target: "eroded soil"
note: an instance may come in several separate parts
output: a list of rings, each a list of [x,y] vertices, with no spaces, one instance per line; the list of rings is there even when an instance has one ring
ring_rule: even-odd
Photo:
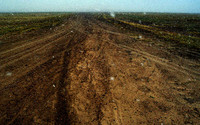
[[[133,37],[126,31],[88,15],[79,15],[70,17],[65,23],[60,26],[55,28],[53,32],[48,32],[41,37],[12,44],[10,48],[6,50],[2,48],[0,52],[0,124],[84,124],[88,125],[103,124],[101,125],[112,124],[126,125],[133,124],[200,124],[200,62],[197,60],[188,59],[167,50],[167,43],[160,42],[158,39],[133,31],[136,37],[140,35],[139,39]]]

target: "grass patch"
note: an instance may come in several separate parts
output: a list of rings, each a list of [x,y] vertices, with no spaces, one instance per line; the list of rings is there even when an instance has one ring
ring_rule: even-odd
[[[24,13],[26,14],[22,13],[23,14],[18,13],[20,14],[0,14],[0,35],[4,35],[12,33],[23,33],[41,29],[53,27],[58,25],[70,14],[61,14],[57,13],[53,14],[47,13]]]
[[[129,22],[140,23],[144,25],[148,25],[149,26],[158,28],[164,30],[178,33],[184,35],[200,37],[200,15],[198,14],[181,14],[159,13],[117,13],[116,15],[116,19],[119,20],[123,20]]]
[[[200,37],[196,36],[190,36],[178,33],[179,32],[173,32],[169,30],[165,30],[161,28],[158,27],[160,26],[155,27],[155,26],[141,24],[141,23],[130,22],[134,16],[132,16],[132,14],[124,19],[122,17],[118,18],[116,15],[116,18],[113,18],[107,14],[103,14],[105,15],[102,15],[104,20],[111,23],[115,25],[128,27],[134,29],[138,30],[139,31],[146,32],[156,36],[157,38],[162,39],[166,41],[167,41],[179,44],[180,45],[182,45],[188,48],[195,49],[199,50],[200,48]],[[196,34],[200,33],[200,32],[195,32]],[[163,24],[160,22],[159,26],[160,25]],[[165,18],[166,18],[169,16],[167,15]],[[162,21],[158,19],[157,21],[158,21]],[[166,23],[164,22],[163,22],[164,25]],[[151,22],[150,18],[149,21],[150,22]],[[171,18],[167,19],[170,20],[170,19]],[[147,18],[149,17],[144,17]],[[195,25],[197,25],[196,23]],[[128,20],[130,21],[127,21]]]

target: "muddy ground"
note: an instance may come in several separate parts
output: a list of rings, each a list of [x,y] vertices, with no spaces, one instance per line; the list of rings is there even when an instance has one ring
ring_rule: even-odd
[[[97,18],[90,15],[80,15],[76,16],[72,16],[61,25],[53,29],[53,31],[44,33],[41,35],[37,35],[28,39],[4,45],[0,45],[0,124],[25,124],[39,124],[43,125],[48,124],[64,125],[69,124],[78,124],[93,125],[100,124],[104,125],[111,124],[125,125],[138,124],[180,124],[200,124],[200,63],[198,59],[193,59],[182,56],[180,53],[169,51],[169,44],[161,41],[150,35],[144,34],[140,32],[127,30],[102,21]],[[130,32],[136,36],[130,36]],[[200,57],[198,53],[195,56]]]

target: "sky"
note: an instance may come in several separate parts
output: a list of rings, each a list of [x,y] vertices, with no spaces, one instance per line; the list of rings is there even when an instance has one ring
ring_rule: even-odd
[[[92,12],[123,12],[163,12],[184,13],[200,13],[200,0],[0,0],[0,12],[59,12]]]

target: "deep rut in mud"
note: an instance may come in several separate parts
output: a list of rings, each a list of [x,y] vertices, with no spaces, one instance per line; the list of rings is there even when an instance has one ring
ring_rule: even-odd
[[[70,124],[145,124],[198,124],[200,120],[199,114],[200,110],[199,103],[199,79],[199,68],[194,68],[189,65],[198,67],[199,63],[198,61],[183,58],[173,54],[166,50],[158,46],[163,43],[157,41],[150,36],[145,36],[146,38],[155,40],[155,45],[151,46],[142,39],[135,39],[129,36],[127,32],[123,31],[116,27],[97,18],[90,15],[75,15],[68,19],[62,26],[56,27],[55,32],[44,35],[44,37],[21,44],[19,43],[11,49],[0,52],[0,124],[55,124],[59,125]]]

